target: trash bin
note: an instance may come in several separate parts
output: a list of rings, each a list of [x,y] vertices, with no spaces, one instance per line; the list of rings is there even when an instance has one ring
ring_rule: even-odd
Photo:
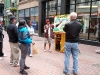
[[[55,50],[60,52],[64,52],[64,48],[65,40],[65,32],[54,32],[55,38],[54,36],[55,40]]]

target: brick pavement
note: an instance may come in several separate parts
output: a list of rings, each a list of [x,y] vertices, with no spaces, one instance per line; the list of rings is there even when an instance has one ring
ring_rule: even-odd
[[[63,74],[64,62],[63,64],[64,58],[64,53],[61,53],[54,50],[54,45],[52,42],[52,53],[47,52],[43,52],[43,41],[44,39],[40,37],[36,36],[34,36],[34,42],[35,42],[37,47],[39,51],[39,54],[32,56],[34,57],[28,57],[27,55],[26,63],[29,67],[30,65],[30,69],[26,71],[30,74],[27,75],[65,75]],[[79,75],[100,75],[100,55],[95,53],[96,48],[97,49],[100,49],[100,47],[93,46],[80,44],[79,46],[80,48],[81,54],[79,54]],[[9,65],[10,57],[10,48],[7,35],[4,31],[5,38],[4,39],[4,49],[3,47],[4,52],[7,56],[8,57],[3,57],[2,61],[1,59],[0,62],[0,75],[19,75],[19,67],[11,67],[11,65]],[[72,57],[70,60],[70,71],[72,68]],[[70,74],[70,75],[74,75],[72,73],[72,70]]]

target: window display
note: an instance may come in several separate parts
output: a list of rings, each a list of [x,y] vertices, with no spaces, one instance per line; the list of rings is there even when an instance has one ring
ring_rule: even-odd
[[[78,21],[82,23],[82,29],[80,35],[81,38],[90,40],[94,40],[99,41],[98,37],[99,38],[100,37],[99,34],[99,29],[100,25],[99,20],[100,20],[100,16],[98,16],[98,10],[99,12],[98,7],[100,4],[100,0],[92,0],[93,2],[92,3],[92,7],[91,4],[91,0],[76,0],[76,3],[75,0],[70,0],[70,12],[76,11],[78,14]]]

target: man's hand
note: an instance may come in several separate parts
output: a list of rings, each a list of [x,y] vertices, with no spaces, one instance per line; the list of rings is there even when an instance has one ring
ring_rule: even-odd
[[[61,20],[59,24],[60,24],[64,21]]]
[[[35,43],[31,43],[34,45],[35,45]]]
[[[30,36],[33,36],[35,34],[30,34]]]

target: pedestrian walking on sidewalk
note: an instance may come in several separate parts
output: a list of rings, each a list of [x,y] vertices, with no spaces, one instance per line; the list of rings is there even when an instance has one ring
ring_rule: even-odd
[[[11,16],[10,19],[10,23],[7,27],[7,32],[9,39],[10,46],[11,50],[10,61],[10,65],[14,66],[15,67],[20,65],[18,65],[19,61],[19,52],[20,54],[19,50],[20,52],[18,45],[18,36],[16,22],[16,18],[13,16]]]
[[[77,13],[73,12],[70,14],[70,22],[64,25],[66,26],[62,29],[66,32],[66,34],[67,38],[66,36],[65,49],[65,57],[64,66],[65,64],[64,73],[67,75],[69,75],[70,71],[69,68],[70,64],[69,66],[70,62],[69,59],[70,61],[70,54],[72,54],[73,60],[73,74],[76,75],[78,74],[78,58],[79,48],[78,44],[79,40],[79,34],[82,28],[82,24],[77,21]]]
[[[33,41],[34,30],[32,26],[32,24],[30,20],[27,21],[27,26],[30,36],[30,37],[32,40]],[[32,44],[29,45],[28,54],[31,58],[32,56]]]
[[[0,59],[3,59],[1,58],[7,55],[4,55],[3,50],[2,52],[3,48],[3,38],[4,38],[2,25],[0,23]]]
[[[25,20],[21,20],[19,21],[18,32],[18,37],[19,43],[19,47],[21,51],[21,55],[20,64],[20,73],[25,75],[29,75],[28,74],[24,69],[28,69],[31,67],[27,67],[25,63],[26,57],[28,52],[29,46],[32,42],[32,38],[31,40],[29,32],[26,26],[24,25],[26,25],[26,21]]]
[[[51,52],[50,47],[51,49],[51,43],[53,35],[53,31],[54,25],[50,24],[50,21],[48,20],[45,22],[47,23],[44,27],[44,35],[45,39],[44,46],[44,51],[46,51],[46,45],[48,42],[49,46],[49,52]]]

